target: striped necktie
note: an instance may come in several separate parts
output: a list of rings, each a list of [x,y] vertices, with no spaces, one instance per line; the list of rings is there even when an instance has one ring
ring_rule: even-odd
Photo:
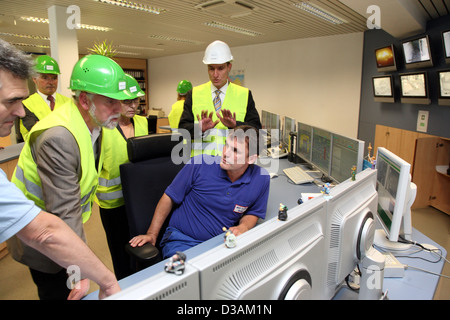
[[[50,107],[53,112],[55,105],[55,100],[53,96],[49,95],[47,98],[48,101],[49,99],[50,103]]]
[[[221,108],[222,103],[219,94],[220,96],[221,91],[220,90],[216,90],[215,93],[216,95],[213,101],[215,110],[216,112],[217,113]]]

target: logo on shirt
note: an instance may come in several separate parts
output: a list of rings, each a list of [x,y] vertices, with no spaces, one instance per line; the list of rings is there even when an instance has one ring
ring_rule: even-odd
[[[241,214],[243,214],[248,208],[248,206],[245,206],[235,205],[234,212]]]

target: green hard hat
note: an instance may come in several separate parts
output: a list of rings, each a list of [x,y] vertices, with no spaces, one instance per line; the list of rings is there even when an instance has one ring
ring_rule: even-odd
[[[122,100],[132,99],[130,92],[127,89],[127,79],[123,70],[115,61],[105,56],[99,55],[87,55],[80,59],[75,65],[72,72],[69,89],[76,91],[82,91],[102,95],[113,99]]]
[[[36,58],[36,64],[35,66],[36,72],[40,73],[49,74],[60,74],[60,71],[59,66],[55,59],[47,55],[41,55]]]
[[[183,81],[180,81],[177,87],[177,92],[181,95],[186,95],[188,91],[192,90],[192,85],[190,81],[186,80],[181,80]]]
[[[127,84],[127,88],[130,94],[131,94],[131,98],[128,99],[134,99],[140,97],[145,96],[145,93],[141,88],[138,82],[135,78],[128,74],[126,74]]]

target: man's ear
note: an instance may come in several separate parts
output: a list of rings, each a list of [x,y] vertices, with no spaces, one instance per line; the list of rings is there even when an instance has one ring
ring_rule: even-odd
[[[81,106],[84,110],[89,110],[91,103],[90,98],[89,100],[88,96],[86,92],[81,92],[79,96],[78,100]]]
[[[249,166],[250,164],[254,164],[256,161],[258,156],[256,155],[258,154],[254,154],[254,155],[249,156],[248,162]]]

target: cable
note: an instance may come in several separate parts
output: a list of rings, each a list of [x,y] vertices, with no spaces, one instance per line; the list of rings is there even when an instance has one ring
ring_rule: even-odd
[[[405,269],[409,268],[418,270],[424,272],[439,276],[440,277],[442,277],[450,279],[450,276],[445,275],[433,272],[423,269],[420,268],[407,265],[404,265]]]

